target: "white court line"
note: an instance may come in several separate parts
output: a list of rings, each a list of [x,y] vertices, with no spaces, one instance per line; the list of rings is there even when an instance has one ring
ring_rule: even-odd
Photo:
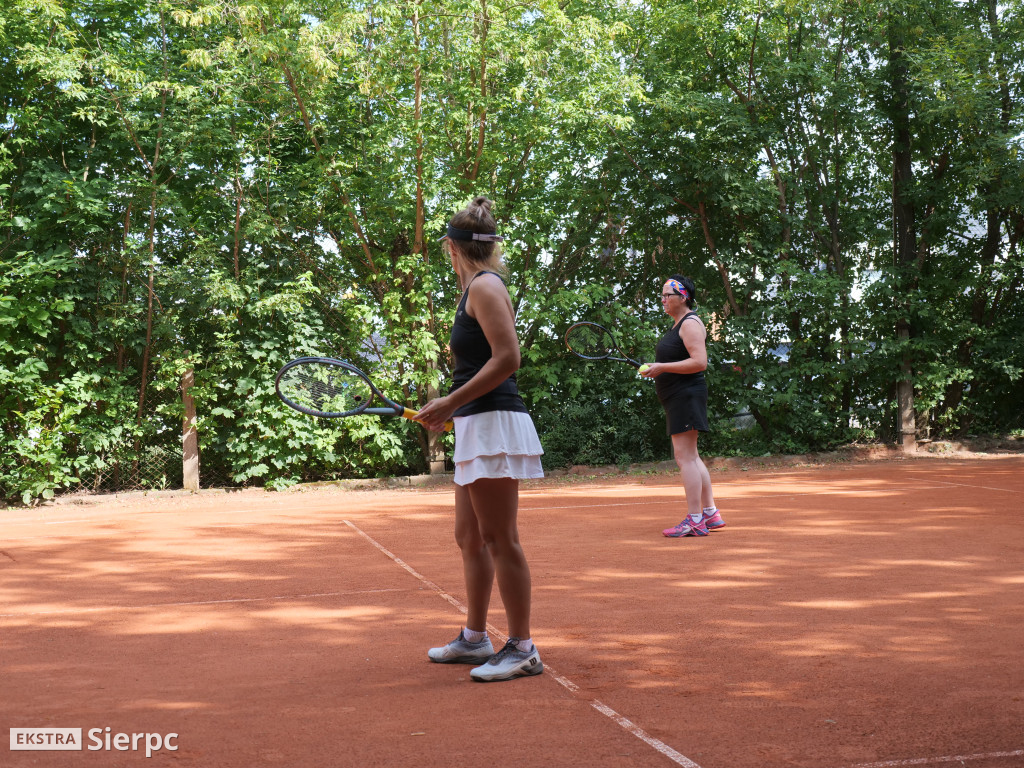
[[[635,499],[631,502],[592,504],[581,504],[558,506],[521,506],[519,511],[539,511],[573,509],[599,509],[609,507],[661,505],[685,503],[685,496],[681,494],[677,497],[667,498],[659,498],[652,494],[653,498],[648,501],[640,501]],[[790,498],[813,496],[834,496],[838,495],[856,497],[865,495],[863,491],[851,490],[823,490],[817,491],[773,493],[759,492],[758,500],[769,501]],[[920,486],[915,485],[904,487],[888,487],[882,491],[870,491],[876,494],[881,493],[888,494],[892,492],[905,491],[938,490],[939,486]]]
[[[652,491],[675,489],[681,493],[683,488],[680,480],[677,476],[672,482],[653,484],[632,483],[624,482],[618,485],[574,486],[570,488],[542,489],[531,489],[520,493],[521,498],[533,496],[548,496],[557,491],[558,495],[592,495],[600,493],[610,494],[628,492],[637,489],[644,489]],[[761,480],[757,481],[713,482],[715,488],[733,488],[746,489],[769,488],[782,484],[776,480]],[[924,487],[931,487],[916,483],[908,483],[902,486],[887,483],[878,487],[885,490],[893,488],[908,490]],[[944,483],[948,481],[935,480],[930,482]],[[859,487],[851,492],[858,492],[863,489]],[[818,483],[809,481],[805,484],[813,485]]]
[[[596,710],[608,717],[625,730],[646,743],[671,760],[684,768],[701,768],[699,765],[663,742],[649,735],[629,720],[595,699],[589,703]],[[458,600],[403,561],[349,520],[344,520],[345,523],[380,551],[455,607],[463,614],[468,614],[468,608],[461,604]],[[545,668],[557,682],[574,694],[580,691],[579,687],[570,680],[559,675],[545,662]],[[508,639],[488,622],[487,629],[499,637]]]
[[[41,516],[17,518],[9,518],[0,520],[0,525],[4,526],[11,525],[30,525],[34,524],[49,525],[59,525],[82,522],[101,522],[125,516],[136,517],[154,515],[168,516],[176,513],[172,510],[155,510],[149,511],[126,510],[122,511],[103,511],[99,514],[75,519],[47,520]],[[259,514],[258,510],[250,509],[218,510],[215,514]]]
[[[166,511],[139,512],[126,511],[118,513],[112,513],[107,517],[99,516],[79,519],[48,521],[27,519],[10,521],[2,521],[4,525],[11,523],[23,525],[39,524],[46,525],[62,525],[76,523],[100,523],[124,516],[138,517],[148,515],[159,515],[167,517],[175,513]],[[612,503],[545,506],[521,506],[519,511],[524,512],[575,509],[596,509],[629,506],[636,506],[639,502],[648,505],[667,505],[680,503],[680,498],[673,497],[664,499],[654,498],[646,503],[637,501]],[[858,495],[853,491],[843,491],[823,490],[819,491],[793,492],[775,494],[763,493],[758,497],[764,500],[776,500],[809,496]],[[273,513],[287,520],[309,520],[309,513],[321,521],[326,517],[326,513],[313,512],[304,514],[300,512],[279,510]],[[267,519],[242,523],[218,523],[206,522],[196,524],[204,528],[233,527],[243,527],[268,524]],[[938,486],[913,486],[889,486],[886,491],[915,491],[937,489]],[[48,536],[6,537],[4,542],[59,538],[59,535]],[[242,510],[221,510],[217,514],[238,514],[249,513],[258,514],[258,510],[244,509]],[[747,488],[751,486],[736,486]]]
[[[136,605],[117,605],[86,608],[0,614],[0,618],[14,618],[32,616],[78,614],[87,613],[125,611],[150,609],[154,608],[199,606],[303,599],[403,591],[396,589],[381,589],[302,594],[261,597],[182,602],[155,603]]]
[[[362,536],[375,547],[400,566],[431,589],[439,594],[447,601],[463,613],[468,615],[468,608],[464,607],[459,601],[414,569],[347,519],[342,521]]]
[[[267,521],[250,521],[242,523],[202,523],[201,526],[204,530],[214,528],[247,528],[267,524]],[[47,540],[66,538],[66,536],[58,534],[47,536],[4,537],[3,542],[36,540],[40,539]],[[98,538],[103,537],[106,533],[97,530],[92,532],[92,538]],[[74,535],[84,535],[84,531],[75,531]],[[68,522],[93,522],[93,520],[87,520],[85,521],[65,521]],[[296,514],[295,519],[306,519]]]
[[[166,517],[175,514],[175,510],[154,510],[150,511],[125,510],[121,511],[101,511],[96,515],[70,519],[48,520],[39,515],[17,518],[0,519],[0,527],[11,525],[62,525],[93,522],[103,522],[124,517],[136,517],[158,515]],[[589,495],[596,493],[614,494],[628,492],[632,487],[649,489],[648,496],[659,496],[657,489],[669,492],[673,499],[682,498],[682,488],[667,484],[648,486],[638,484],[625,488],[628,484],[616,487],[596,486],[591,488],[580,487],[523,491],[521,498],[546,498],[553,494],[566,496]],[[294,506],[288,504],[284,509],[278,510],[269,509],[261,510],[247,508],[218,510],[213,514],[222,515],[255,514],[272,513],[290,518],[306,516],[296,514]],[[859,494],[857,490],[821,490],[789,492],[772,495],[771,499],[801,496]],[[746,490],[769,489],[776,483],[769,482],[747,483],[715,483],[716,488],[741,488]],[[883,489],[887,492],[933,490],[941,486],[911,484],[904,486],[888,485]],[[941,484],[1017,493],[1011,490],[943,481],[935,481]],[[570,506],[519,507],[523,510],[542,510],[575,508]],[[420,492],[416,496],[447,496],[451,491],[438,492]],[[600,504],[593,507],[622,506],[627,504]]]
[[[668,505],[678,505],[681,503],[685,504],[685,500],[675,499],[668,499],[664,500],[637,501],[618,503],[594,504],[581,504],[558,506],[520,507],[519,511],[524,512],[575,509],[579,510],[592,509],[599,509],[624,506],[633,507],[637,506],[641,504],[645,506]]]
[[[849,768],[901,768],[905,766],[930,765],[940,765],[946,763],[960,762],[1007,757],[1015,757],[1024,756],[1024,749],[1012,751],[956,756],[945,756],[941,757],[908,759],[866,763],[849,766]]]
[[[968,488],[975,488],[1017,494],[1021,493],[1021,490],[999,488],[963,483],[958,483],[950,481],[935,481],[943,484],[944,485],[949,485]]]
[[[614,721],[633,735],[651,746],[662,754],[685,768],[701,768],[698,764],[688,758],[659,740],[652,737],[630,721],[599,701],[595,700],[591,702],[591,706]]]

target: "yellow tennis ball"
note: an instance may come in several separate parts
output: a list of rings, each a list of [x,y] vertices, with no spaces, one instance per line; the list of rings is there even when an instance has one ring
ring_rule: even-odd
[[[650,369],[650,365],[646,364],[644,364],[639,367],[638,372],[643,373]]]

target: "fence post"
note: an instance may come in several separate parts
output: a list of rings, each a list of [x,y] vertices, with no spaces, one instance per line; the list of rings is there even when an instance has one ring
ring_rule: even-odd
[[[428,443],[429,469],[431,475],[443,474],[445,470],[445,457],[443,447],[440,440],[439,433],[429,432],[427,437]]]
[[[189,392],[194,383],[194,370],[190,367],[182,376],[182,396],[184,412],[182,441],[183,447],[183,488],[188,491],[197,492],[200,486],[198,440],[196,426],[196,416],[194,399]]]
[[[443,445],[440,438],[440,433],[426,431],[427,458],[431,475],[443,474],[445,470],[445,454]],[[437,387],[433,384],[427,384],[426,401],[434,399],[439,395]],[[437,362],[432,360],[427,364],[432,373],[437,370]]]

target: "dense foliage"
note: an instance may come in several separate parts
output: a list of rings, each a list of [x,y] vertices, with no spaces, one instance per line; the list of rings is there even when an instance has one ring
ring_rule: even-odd
[[[519,383],[543,434],[547,466],[666,459],[669,446],[653,389],[624,366],[581,363],[565,354],[560,335],[577,318],[610,323],[630,353],[649,359],[666,320],[656,299],[664,276],[678,271],[695,277],[701,312],[710,328],[712,433],[703,444],[709,453],[794,452],[899,436],[898,392],[911,396],[919,435],[1021,430],[1024,362],[1024,154],[1024,20],[1020,0],[835,0],[391,1],[244,0],[11,0],[0,9],[0,497],[29,502],[78,485],[98,489],[163,452],[180,462],[182,374],[194,369],[203,477],[235,484],[419,472],[451,446],[403,419],[317,422],[284,409],[273,396],[273,372],[301,354],[327,354],[361,363],[396,398],[420,404],[446,385],[450,364],[445,345],[459,288],[437,242],[449,215],[477,193],[496,200],[525,357]]]

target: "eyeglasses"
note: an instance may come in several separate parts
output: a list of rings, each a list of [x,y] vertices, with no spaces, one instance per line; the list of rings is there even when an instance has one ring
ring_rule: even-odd
[[[682,295],[678,293],[672,293],[666,294],[665,293],[661,294],[661,298],[666,298],[674,296],[678,296],[681,297]]]

